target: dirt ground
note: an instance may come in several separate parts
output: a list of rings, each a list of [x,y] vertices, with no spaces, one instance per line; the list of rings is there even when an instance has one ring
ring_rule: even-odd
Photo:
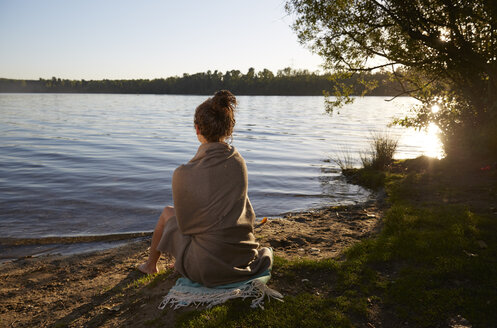
[[[163,298],[179,276],[171,270],[158,281],[153,284],[146,284],[146,276],[136,270],[136,265],[145,261],[150,240],[146,239],[116,248],[90,253],[68,256],[47,256],[22,259],[0,265],[0,327],[146,327],[153,324],[153,318],[166,316],[168,322],[173,323],[177,314],[182,312],[166,309],[161,312],[157,308]],[[360,239],[375,233],[381,223],[382,213],[378,206],[378,200],[373,200],[360,205],[324,208],[320,210],[291,214],[281,218],[271,218],[264,224],[256,228],[256,236],[262,246],[272,246],[276,255],[286,258],[338,258],[344,249]],[[163,258],[160,263],[163,269],[171,262]],[[284,295],[288,295],[288,291],[280,290]]]

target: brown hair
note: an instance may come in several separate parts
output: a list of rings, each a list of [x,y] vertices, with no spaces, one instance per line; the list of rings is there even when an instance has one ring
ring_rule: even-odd
[[[224,137],[226,138],[231,136],[235,124],[234,111],[237,104],[236,98],[229,90],[220,90],[215,93],[213,97],[209,98],[196,108],[194,118],[194,122],[198,127],[201,135],[209,142],[216,142]]]

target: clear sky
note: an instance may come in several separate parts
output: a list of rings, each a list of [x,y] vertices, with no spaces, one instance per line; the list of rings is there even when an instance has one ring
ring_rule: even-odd
[[[155,78],[216,70],[223,71],[237,69],[244,73],[252,66],[258,71],[267,68],[274,72],[288,66],[297,69],[319,70],[322,59],[299,44],[295,33],[291,28],[292,18],[285,13],[283,0],[135,0],[0,0],[0,77],[26,79],[50,78],[54,76],[66,79],[114,79]]]

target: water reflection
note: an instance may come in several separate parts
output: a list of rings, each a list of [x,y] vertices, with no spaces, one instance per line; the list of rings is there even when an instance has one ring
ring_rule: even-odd
[[[446,155],[443,150],[443,146],[439,137],[440,131],[439,127],[435,123],[430,123],[426,130],[414,131],[412,129],[408,129],[403,133],[399,143],[401,143],[407,147],[418,147],[420,155],[425,155],[431,157],[438,158],[438,159],[442,158]],[[409,158],[409,155],[400,151],[396,155],[397,158]]]

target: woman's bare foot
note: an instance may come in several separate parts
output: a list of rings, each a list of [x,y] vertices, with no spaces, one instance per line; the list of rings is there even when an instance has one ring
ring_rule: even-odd
[[[153,274],[158,273],[159,270],[158,269],[156,264],[154,265],[150,265],[147,260],[147,262],[146,262],[142,264],[137,267],[140,272],[147,274]]]

